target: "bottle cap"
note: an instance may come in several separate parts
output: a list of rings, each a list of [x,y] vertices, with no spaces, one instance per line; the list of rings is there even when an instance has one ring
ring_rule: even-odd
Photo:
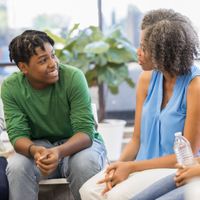
[[[176,131],[175,136],[181,136],[182,134],[182,132],[177,132]]]

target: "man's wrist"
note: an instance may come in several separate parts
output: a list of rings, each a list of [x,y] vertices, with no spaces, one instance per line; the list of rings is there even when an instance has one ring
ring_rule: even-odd
[[[35,144],[33,143],[29,145],[28,148],[28,153],[29,157],[33,158],[33,155],[31,150],[34,145],[35,147]]]

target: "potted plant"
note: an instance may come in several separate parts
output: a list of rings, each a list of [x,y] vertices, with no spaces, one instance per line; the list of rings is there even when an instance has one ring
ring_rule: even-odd
[[[60,61],[60,62],[72,65],[81,69],[84,73],[86,77],[89,87],[98,86],[99,96],[99,121],[104,120],[105,113],[105,109],[103,91],[103,87],[107,86],[111,93],[116,94],[118,93],[118,88],[121,83],[125,81],[130,87],[134,87],[134,84],[132,80],[129,76],[128,68],[127,64],[137,60],[136,53],[135,49],[124,35],[120,27],[116,26],[111,27],[107,32],[103,33],[99,28],[100,27],[90,26],[82,30],[79,29],[79,24],[75,24],[68,32],[64,34],[66,36],[60,36],[51,32],[47,30],[47,34],[53,38],[56,44],[55,48],[56,54]]]

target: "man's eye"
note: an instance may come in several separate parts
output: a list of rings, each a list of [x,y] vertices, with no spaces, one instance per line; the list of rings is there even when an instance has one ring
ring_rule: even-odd
[[[39,62],[40,64],[45,63],[47,59],[45,57],[43,60],[42,58]]]

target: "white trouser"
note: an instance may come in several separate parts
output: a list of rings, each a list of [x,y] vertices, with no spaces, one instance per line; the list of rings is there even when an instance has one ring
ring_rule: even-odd
[[[105,174],[105,170],[100,172],[91,178],[85,183],[83,185],[79,190],[81,197],[82,200],[106,200],[104,199],[111,200],[128,200],[130,199],[147,187],[156,181],[166,176],[176,172],[176,169],[167,168],[164,168],[160,169],[154,169],[146,170],[139,172],[132,173],[126,180],[117,185],[108,192],[103,196],[101,193],[105,187],[105,183],[103,184],[97,184],[98,181],[104,178]]]

